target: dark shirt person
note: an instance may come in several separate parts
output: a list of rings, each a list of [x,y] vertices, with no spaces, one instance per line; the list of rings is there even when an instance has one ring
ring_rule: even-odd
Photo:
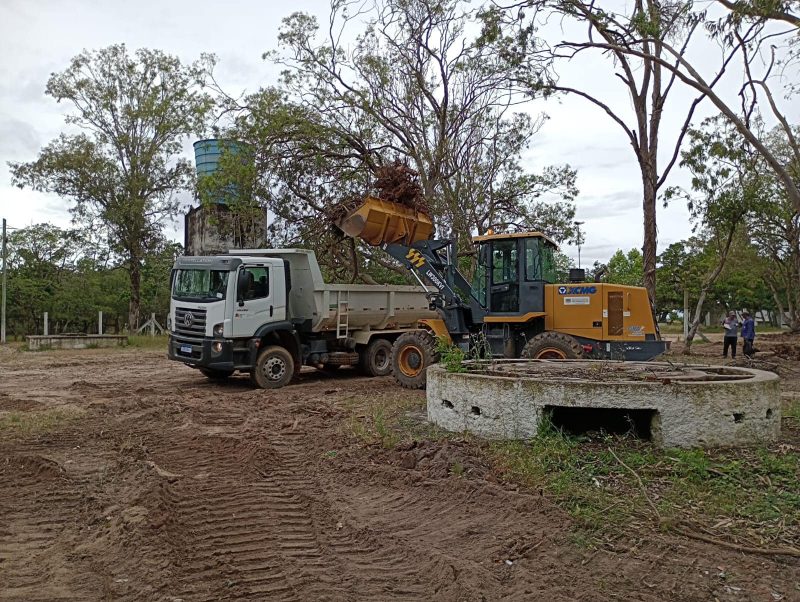
[[[734,360],[736,356],[737,347],[738,329],[740,325],[736,317],[735,312],[731,311],[723,322],[724,334],[723,353],[723,357],[727,358],[729,348],[731,351],[731,356]]]
[[[755,324],[754,320],[746,310],[743,314],[743,322],[741,331],[741,335],[743,339],[743,352],[746,357],[752,358],[754,354],[754,349],[753,345],[755,336]]]

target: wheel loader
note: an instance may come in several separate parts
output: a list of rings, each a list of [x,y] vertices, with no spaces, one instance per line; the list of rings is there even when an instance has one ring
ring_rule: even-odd
[[[455,241],[433,238],[434,226],[429,216],[408,206],[368,196],[363,203],[340,218],[336,224],[345,234],[381,248],[411,271],[426,291],[430,307],[438,312],[440,319],[421,320],[421,328],[404,333],[394,341],[391,360],[393,375],[400,384],[409,388],[423,388],[426,381],[426,368],[437,359],[437,337],[447,340],[468,354],[507,358],[556,359],[586,358],[649,361],[664,352],[670,345],[660,337],[645,288],[603,283],[585,282],[584,270],[570,270],[569,282],[556,283],[554,254],[558,247],[554,241],[539,232],[491,233],[473,238],[477,254],[477,264],[471,283],[458,271]]]

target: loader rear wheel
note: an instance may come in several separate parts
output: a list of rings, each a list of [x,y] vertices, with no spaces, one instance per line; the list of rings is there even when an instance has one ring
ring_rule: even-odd
[[[257,386],[263,389],[276,389],[287,385],[295,375],[295,363],[290,351],[280,346],[274,345],[265,348],[259,355],[251,374],[251,381]]]
[[[360,369],[365,375],[375,377],[386,376],[390,374],[392,370],[391,355],[392,357],[392,343],[388,340],[384,338],[374,338],[367,346],[361,355],[360,362]]]
[[[427,367],[439,360],[434,337],[426,331],[418,330],[403,333],[395,342],[392,348],[391,363],[391,373],[401,386],[412,389],[420,389],[425,387]]]
[[[582,349],[579,343],[574,337],[556,332],[545,332],[536,336],[526,343],[521,353],[521,358],[532,359],[574,359],[582,357]]]

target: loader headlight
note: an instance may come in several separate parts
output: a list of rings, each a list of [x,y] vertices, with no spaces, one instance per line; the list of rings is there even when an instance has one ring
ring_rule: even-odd
[[[219,323],[213,326],[213,336],[218,337],[223,337],[224,323]]]

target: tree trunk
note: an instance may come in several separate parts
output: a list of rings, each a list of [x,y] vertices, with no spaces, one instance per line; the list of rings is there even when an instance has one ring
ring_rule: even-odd
[[[138,327],[138,322],[140,309],[141,277],[141,265],[137,258],[132,258],[129,263],[130,289],[130,296],[128,320],[129,322],[129,330],[132,335]]]
[[[780,328],[783,326],[785,313],[784,306],[777,291],[771,281],[768,281],[767,284],[772,294],[774,300],[777,307],[778,314],[777,323],[777,327]]]
[[[697,332],[702,319],[702,311],[704,302],[708,292],[715,282],[723,270],[733,239],[736,229],[736,223],[730,226],[725,245],[721,251],[719,257],[717,264],[710,274],[706,278],[702,285],[700,294],[691,326],[684,345],[683,354],[687,355],[691,353],[691,347],[693,339]]]
[[[684,345],[683,354],[687,355],[691,353],[691,347],[693,340],[696,335],[702,320],[702,310],[708,289],[713,282],[706,287],[705,284],[701,291],[687,336]]]
[[[800,332],[800,314],[796,305],[793,301],[791,293],[787,295],[788,306],[789,324],[790,332],[795,333]]]
[[[657,227],[656,214],[657,192],[650,162],[642,163],[643,195],[644,233],[642,252],[643,256],[643,284],[647,291],[651,304],[655,305],[656,283],[657,239]]]

